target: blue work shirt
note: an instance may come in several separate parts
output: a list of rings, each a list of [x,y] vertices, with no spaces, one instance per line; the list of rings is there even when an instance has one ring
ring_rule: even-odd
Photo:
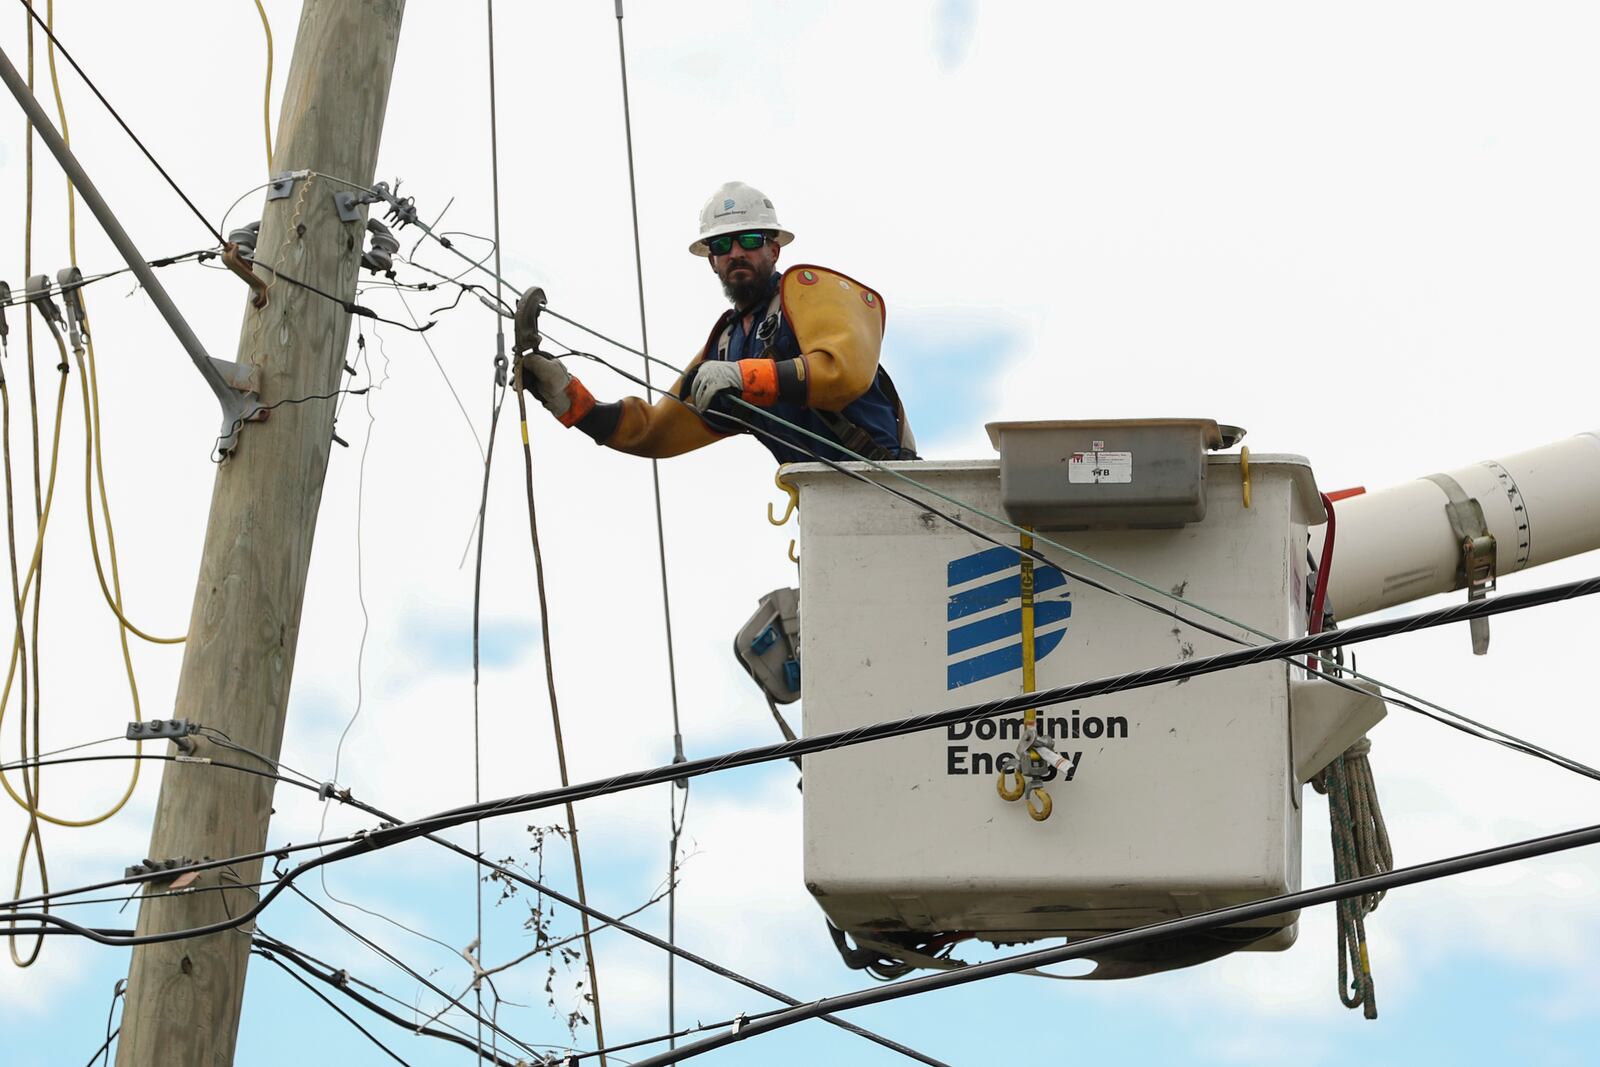
[[[724,358],[732,363],[747,358],[792,359],[802,355],[791,324],[781,313],[773,338],[763,339],[757,336],[767,309],[780,284],[782,272],[775,272],[766,294],[752,306],[747,329],[744,315],[736,312],[727,328],[731,334]],[[867,392],[841,410],[844,417],[862,429],[893,456],[899,456],[900,434],[896,406],[884,388],[884,373],[880,365]],[[853,457],[776,422],[762,419],[762,415],[741,407],[734,412],[738,417],[770,431],[774,436],[754,435],[781,463],[814,461],[819,456],[838,462],[850,461]],[[839,439],[813,409],[781,400],[761,410],[839,444]],[[709,340],[706,359],[717,359],[721,330]],[[708,421],[715,429],[726,431],[730,424],[713,416]],[[739,426],[740,432],[751,432]]]

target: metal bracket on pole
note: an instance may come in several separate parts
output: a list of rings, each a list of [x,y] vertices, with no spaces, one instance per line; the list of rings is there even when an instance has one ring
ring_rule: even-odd
[[[1434,474],[1426,477],[1444,491],[1447,497],[1445,511],[1460,551],[1457,575],[1457,587],[1467,589],[1469,603],[1481,599],[1496,588],[1497,568],[1497,545],[1495,537],[1489,533],[1482,506],[1478,500],[1468,497],[1456,479],[1444,474]],[[1469,622],[1474,655],[1487,654],[1490,636],[1487,618],[1477,618]]]
[[[382,198],[372,193],[359,193],[347,190],[343,190],[333,193],[333,200],[340,220],[347,223],[361,221],[360,206],[379,202]]]
[[[256,396],[238,393],[218,371],[206,350],[118,220],[2,48],[0,52],[0,80],[4,80],[40,136],[139,281],[216,396],[222,408],[223,421],[217,449],[225,456],[237,448],[239,428],[263,409]]]
[[[266,201],[288,198],[293,191],[295,182],[308,178],[312,174],[309,169],[286,172],[273,176],[266,195]]]

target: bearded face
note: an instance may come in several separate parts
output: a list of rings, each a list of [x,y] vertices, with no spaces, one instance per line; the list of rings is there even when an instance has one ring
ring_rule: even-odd
[[[770,241],[756,250],[745,250],[735,243],[727,254],[711,257],[711,264],[719,279],[725,294],[735,309],[745,310],[766,296],[777,263],[777,245]]]

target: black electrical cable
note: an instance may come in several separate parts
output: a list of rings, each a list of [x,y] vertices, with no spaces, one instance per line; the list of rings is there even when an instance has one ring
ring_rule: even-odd
[[[103,1058],[109,1064],[110,1050],[111,1044],[120,1031],[120,1025],[114,1032],[112,1025],[115,1016],[117,1004],[125,993],[127,984],[125,979],[118,979],[114,985],[113,994],[107,1016],[105,1041],[88,1062],[89,1067],[93,1067],[96,1060]]]
[[[620,79],[628,172],[641,349],[649,350],[640,225],[639,220],[624,28],[623,0],[618,0],[615,7]],[[683,758],[684,748],[680,717],[664,528],[659,461],[654,456],[650,460],[657,543],[675,760]],[[669,850],[668,941],[676,941],[676,888],[680,842],[687,815],[689,782],[685,779],[677,781],[675,790],[669,790]],[[667,1026],[669,1033],[676,1029],[676,1003],[675,958],[669,955],[667,961]],[[653,402],[655,394],[650,376],[650,363],[645,361],[646,402]],[[676,793],[683,791],[683,814],[679,816]],[[669,1047],[676,1046],[674,1038],[669,1040]]]
[[[435,834],[425,834],[426,839],[583,914],[683,960],[782,1003],[793,1006],[799,1003],[795,998],[628,924],[621,918],[609,915],[552,888],[508,866],[490,861],[455,843]],[[942,1062],[891,1039],[832,1016],[824,1016],[824,1020],[842,1029],[932,1067],[949,1067]],[[394,825],[401,824],[395,816],[353,797],[344,797],[345,802]]]
[[[1301,909],[1600,843],[1600,824],[1318,887],[1199,913],[1000,959],[823,999],[761,1019],[753,1019],[735,1031],[635,1062],[634,1067],[663,1067],[746,1038],[816,1017],[820,1012],[848,1010],[1126,948],[1186,934],[1212,930],[1276,916]]]
[[[366,386],[354,389],[339,389],[327,393],[281,399],[269,405],[264,405],[250,412],[235,418],[228,432],[218,436],[212,450],[212,459],[215,464],[223,462],[219,452],[224,440],[240,430],[246,421],[253,417],[259,417],[264,413],[286,405],[297,405],[317,400],[326,400],[348,395],[363,395],[373,387]]]
[[[325,848],[336,842],[348,842],[360,839],[367,831],[359,831],[348,835],[299,844],[280,845],[270,849],[218,859],[198,861],[174,868],[131,875],[67,889],[21,897],[0,903],[0,916],[8,923],[12,922],[15,909],[25,905],[91,892],[154,881],[169,881],[181,874],[206,871],[269,858],[283,859],[290,855]],[[225,928],[231,928],[232,924],[225,924]]]
[[[73,764],[133,760],[150,760],[211,766],[245,773],[286,783],[315,793],[319,791],[319,786],[300,781],[277,773],[247,766],[216,760],[212,758],[158,753],[122,753],[91,756],[83,756],[21,761],[4,765],[6,770]]]
[[[109,1033],[102,1045],[92,1055],[85,1067],[94,1067],[97,1060],[108,1059],[111,1044],[120,1034],[120,1026],[113,1031]]]
[[[342,1017],[371,1042],[387,1054],[391,1059],[405,1067],[410,1067],[409,1063],[397,1054],[357,1021],[346,1011],[313,986],[278,958],[274,951],[263,947],[252,946],[251,953],[262,957],[272,962]]]
[[[330,910],[296,886],[291,885],[291,891],[320,913],[331,923],[353,939],[443,999],[449,1001],[451,994],[372,939],[342,920]],[[530,1046],[490,1020],[483,1019],[481,1015],[467,1011],[468,1016],[486,1024],[493,1030],[531,1054],[536,1054]]]
[[[1333,648],[1600,593],[1600,576],[1570,583],[1459,604],[1416,615],[1359,625],[1142,669],[1136,671],[858,727],[666,765],[581,784],[504,798],[499,801],[459,808],[399,826],[381,829],[329,856],[352,855],[477,818],[523,812],[688,777],[859,744],[1040,707],[1156,685],[1281,659],[1287,660]],[[1552,753],[1541,757],[1600,781],[1600,772]]]
[[[432,328],[437,322],[430,320],[427,324],[420,327],[406,325],[379,315],[371,309],[340,297],[309,283],[294,278],[274,266],[251,257],[242,257],[255,266],[262,267],[272,272],[280,279],[293,285],[307,290],[341,306],[348,313],[398,327],[409,332],[422,333]]]
[[[445,1032],[426,1026],[419,1026],[366,997],[351,987],[357,984],[376,989],[302,950],[259,932],[255,938],[265,948],[276,953],[308,974],[329,985],[386,1020],[414,1033],[446,1040],[469,1049],[480,1050],[502,1067],[516,1067],[527,1064],[526,1060],[507,1061],[491,1050],[487,1050],[459,1031]],[[658,1043],[670,1035],[663,1035],[610,1046],[604,1049],[554,1057],[559,1062],[578,1062],[604,1053],[609,1054]],[[669,1036],[679,1037],[733,1025],[739,1019],[728,1019],[683,1029]],[[543,1057],[528,1045],[519,1041],[519,1045],[531,1055]],[[782,1009],[771,1012],[745,1018],[763,1018]],[[547,1045],[553,1049],[561,1046]]]
[[[37,14],[29,0],[20,0],[34,21],[43,29],[54,46],[65,58],[102,104],[171,187],[201,222],[216,238],[219,244],[226,244],[227,240],[209,221],[133,131],[59,40],[48,23]]]
[[[1029,558],[1089,587],[1126,600],[1178,622],[1233,644],[1247,644],[1239,638],[1205,623],[1193,620],[1169,608],[1052,561],[1040,550],[1005,543],[930,503],[916,498],[904,491],[867,477],[865,473],[848,469],[840,462],[822,456],[803,442],[790,440],[745,418],[723,412],[715,412],[712,417],[741,427],[757,435],[802,450],[813,460],[828,466],[836,472],[884,491],[946,521],[956,528],[990,543]],[[651,389],[650,383],[592,353],[570,350],[567,354],[596,362],[635,384]],[[764,418],[781,427],[797,428],[781,418],[752,405],[745,404],[751,413]],[[694,411],[691,405],[670,393],[663,394]],[[651,357],[644,357],[655,362],[664,362]]]
[[[740,417],[719,412],[715,415],[760,436],[799,448],[814,460],[850,478],[869,484],[947,521],[955,527],[992,544],[1030,558],[1084,584],[1123,599],[1232,644],[1251,648],[1249,641],[1184,616],[1168,608],[1055,563],[1037,549],[1007,544],[934,506],[821,455],[802,441],[792,441]],[[1591,778],[1600,777],[1599,772],[1508,733],[1417,697],[1402,699],[1387,691],[1399,692],[1406,697],[1412,696],[1378,682],[1386,691],[1380,699],[1434,719],[1477,738],[1491,740],[1512,749],[1547,760]],[[545,307],[541,310],[650,363],[660,364],[682,374],[674,365],[610,337],[593,328]],[[651,392],[651,384],[597,356],[572,349],[569,354],[592,360]],[[750,413],[784,428],[802,429],[738,397],[734,401]],[[1350,680],[1312,669],[1312,673],[1352,692],[1367,692]],[[1420,707],[1414,700],[1431,705],[1432,711]],[[1204,612],[1203,605],[1191,605]]]
[[[260,955],[275,954],[281,956],[283,960],[273,959],[282,967],[285,960],[384,1019],[413,1033],[450,1042],[472,1050],[490,1059],[501,1067],[516,1067],[522,1060],[507,1060],[472,1039],[459,1034],[427,1026],[418,1026],[351,988],[349,975],[330,967],[327,973],[319,970],[310,956],[275,938],[258,932],[253,940],[266,952],[254,949]],[[522,1045],[532,1055],[532,1049]]]
[[[85,906],[99,904],[115,904],[124,905],[136,899],[141,900],[168,897],[224,892],[239,889],[256,889],[275,883],[276,879],[267,879],[251,883],[231,882],[208,886],[190,886],[180,889],[138,893],[120,894],[116,896],[53,901],[51,907]],[[10,921],[0,911],[0,925]]]
[[[75,290],[81,290],[92,284],[129,273],[132,268],[126,267],[87,276],[67,285],[57,283],[49,286],[44,295],[54,298]],[[201,262],[219,255],[215,249],[202,249],[154,260],[146,261],[146,265],[153,268],[161,268],[192,260]],[[14,291],[11,299],[0,302],[0,308],[22,306],[34,301],[38,294],[25,291]]]
[[[88,887],[96,889],[283,854],[347,842],[343,847],[306,861],[285,876],[251,910],[239,917],[182,931],[131,937],[124,931],[96,931],[42,913],[14,913],[6,919],[61,925],[65,933],[76,933],[101,943],[122,945],[174,940],[232,929],[256,916],[293,878],[323,865],[362,855],[483,818],[520,813],[713,772],[842,748],[1020,711],[1162,684],[1281,659],[1288,660],[1334,648],[1549,604],[1600,593],[1600,576],[1548,587],[1457,604],[1429,612],[1324,632],[1053,688],[808,737],[669,764],[563,788],[550,789],[452,809],[415,820],[337,838],[185,866]],[[1600,772],[1560,757],[1561,764],[1600,780]],[[0,904],[0,911],[45,898],[37,896]],[[68,895],[89,890],[79,889],[51,895]]]
[[[1132,603],[1239,647],[1260,647],[1211,625],[1188,618],[1171,609],[1053,562],[1039,550],[1006,543],[930,503],[827,458],[799,442],[790,441],[743,418],[719,413],[719,417],[741,426],[758,435],[797,447],[836,472],[870,485],[941,518],[957,528],[987,542],[1029,558],[1083,584]],[[1407,699],[1384,692],[1381,699],[1468,734],[1550,762],[1593,779],[1600,779],[1600,772],[1523,739],[1435,704],[1429,709]],[[647,382],[595,355],[574,350],[568,353],[592,360],[635,383],[648,386]],[[1309,672],[1347,690],[1363,694],[1368,692],[1348,679],[1307,666]],[[745,403],[744,407],[783,426],[786,421]]]
[[[774,1011],[757,1016],[744,1015],[711,1023],[702,1023],[668,1033],[580,1053],[571,1053],[554,1061],[551,1067],[565,1067],[569,1063],[577,1063],[601,1055],[614,1055],[619,1052],[667,1041],[674,1042],[678,1038],[740,1024],[752,1018],[764,1017]]]
[[[217,728],[201,725],[200,734],[213,743],[259,760],[275,771],[280,776],[287,772],[309,783],[312,787],[320,790],[322,781],[306,773],[267,756],[253,749],[235,742],[223,731]]]

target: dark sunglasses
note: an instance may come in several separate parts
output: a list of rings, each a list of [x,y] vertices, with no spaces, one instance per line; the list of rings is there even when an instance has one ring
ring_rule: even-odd
[[[718,256],[724,255],[730,252],[736,240],[741,249],[753,251],[761,248],[770,239],[767,234],[758,232],[748,232],[735,235],[729,234],[708,239],[707,244],[711,254]]]

